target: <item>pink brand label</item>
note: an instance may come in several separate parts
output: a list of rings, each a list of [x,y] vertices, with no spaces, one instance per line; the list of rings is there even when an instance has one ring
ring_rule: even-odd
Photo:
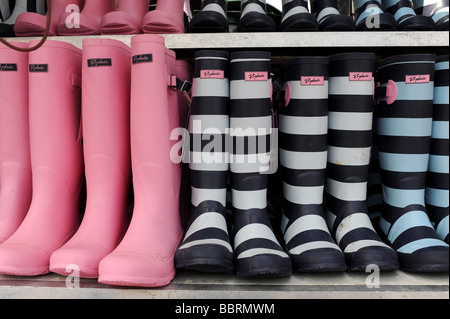
[[[268,72],[245,72],[245,81],[267,81],[268,79]]]
[[[301,85],[304,86],[312,86],[316,85],[320,86],[324,85],[324,77],[322,76],[302,76],[301,79]]]
[[[371,81],[373,77],[372,72],[350,72],[349,77],[350,81]]]
[[[421,83],[429,83],[430,81],[430,75],[428,74],[424,74],[426,75],[407,75],[405,80],[406,84]]]
[[[200,73],[200,78],[205,79],[224,79],[224,71],[222,70],[201,70]]]

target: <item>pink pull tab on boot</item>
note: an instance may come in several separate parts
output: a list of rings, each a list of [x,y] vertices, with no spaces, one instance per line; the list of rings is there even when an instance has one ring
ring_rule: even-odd
[[[123,239],[117,248],[100,262],[99,271],[99,282],[107,284],[129,286],[156,287],[168,285],[175,275],[174,254],[182,236],[182,230],[179,213],[179,195],[181,170],[180,165],[171,161],[170,152],[176,141],[170,141],[171,131],[178,126],[179,120],[177,92],[168,85],[170,75],[176,73],[175,54],[166,48],[164,38],[158,35],[140,35],[132,38],[131,107],[131,150],[133,181],[135,197],[135,204],[131,223]]]
[[[130,90],[131,52],[130,48],[120,41],[109,39],[83,39],[82,94],[83,141],[87,196],[86,209],[80,228],[67,244],[52,254],[50,262],[50,270],[63,275],[67,275],[71,273],[70,265],[77,265],[81,277],[92,278],[98,278],[98,265],[100,260],[115,249],[128,226],[127,203],[131,173],[130,144]]]
[[[15,233],[0,246],[0,274],[31,276],[49,273],[49,262],[51,253],[62,246],[75,232],[79,225],[79,195],[83,178],[83,161],[82,146],[77,139],[80,128],[80,88],[73,85],[81,76],[81,65],[82,51],[74,46],[64,42],[47,40],[41,48],[29,54],[29,90],[30,148],[33,186],[32,201],[28,212],[23,222]],[[30,41],[30,47],[35,46],[38,41]]]
[[[28,53],[15,51],[0,43],[0,245],[17,230],[28,211],[32,194],[32,183],[29,132],[28,87]],[[29,45],[25,43],[14,43],[12,45],[25,48]]]

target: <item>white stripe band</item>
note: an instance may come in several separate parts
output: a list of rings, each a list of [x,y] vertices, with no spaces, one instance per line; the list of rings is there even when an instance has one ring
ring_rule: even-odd
[[[216,201],[220,203],[225,207],[226,205],[226,189],[199,189],[191,186],[192,193],[191,196],[191,203],[196,207],[202,202],[207,200]]]
[[[337,228],[335,236],[337,244],[339,244],[341,240],[346,234],[355,229],[362,228],[366,228],[371,230],[375,232],[371,221],[367,214],[363,213],[355,213],[346,217],[342,220]]]
[[[296,204],[302,204],[306,205],[315,204],[323,204],[323,194],[324,186],[306,187],[297,186],[293,186],[283,182],[283,189],[284,197],[290,202]]]
[[[267,189],[258,190],[254,191],[239,191],[232,188],[232,203],[233,207],[241,210],[256,209],[263,209],[267,207],[267,198],[266,200],[267,193]]]
[[[328,149],[328,162],[339,165],[356,166],[360,166],[369,165],[370,161],[371,147],[363,148],[349,148],[329,146]]]
[[[325,169],[327,165],[327,151],[319,152],[296,152],[279,149],[280,160],[280,164],[285,167],[291,169]]]
[[[334,197],[344,201],[365,201],[367,197],[367,182],[355,183],[345,183],[333,180],[334,179],[326,178],[326,191]]]
[[[333,77],[329,78],[329,87],[330,85],[329,94],[332,95],[364,95],[373,96],[374,88],[374,83],[373,79],[370,81],[350,81],[350,76],[344,77]]]
[[[230,89],[229,80],[225,78],[226,79],[208,79],[194,78],[194,84],[193,97],[229,97],[230,93]]]
[[[373,115],[371,112],[363,113],[339,112],[329,112],[329,122],[328,127],[335,130],[356,131],[365,131],[372,130],[373,119]]]
[[[327,134],[328,130],[328,116],[318,117],[304,117],[290,116],[280,115],[279,120],[279,127],[280,131],[288,134],[305,135],[322,135]]]
[[[321,216],[317,215],[306,215],[297,219],[288,227],[284,235],[284,239],[287,245],[293,237],[300,233],[310,230],[315,230],[319,229],[328,232],[328,229],[325,220]]]

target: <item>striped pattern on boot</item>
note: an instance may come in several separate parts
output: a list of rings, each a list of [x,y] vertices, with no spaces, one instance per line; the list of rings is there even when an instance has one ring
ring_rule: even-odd
[[[275,235],[268,217],[267,204],[267,187],[268,177],[272,129],[271,100],[270,52],[248,52],[244,51],[231,53],[230,112],[230,140],[232,144],[230,151],[230,163],[233,213],[233,226],[236,275],[242,278],[263,277],[278,277],[291,275],[292,270],[289,256],[284,252]]]
[[[367,190],[368,172],[371,149],[372,121],[373,117],[374,67],[375,55],[371,53],[344,53],[330,57],[329,92],[328,159],[326,186],[326,200],[328,225],[338,244],[345,254],[348,270],[353,271],[364,271],[369,264],[377,264],[380,270],[390,270],[398,268],[396,253],[380,239],[373,226],[368,215],[367,198]]]
[[[229,24],[227,14],[228,0],[202,0],[201,7],[201,11],[195,14],[193,18],[190,22],[188,26],[188,32],[193,33],[229,32]]]
[[[449,0],[413,0],[415,12],[419,15],[427,16],[432,18],[435,23],[436,30],[441,31],[449,31]]]
[[[311,6],[311,11],[315,16],[319,25],[319,29],[323,31],[353,31],[355,28],[355,23],[352,17],[340,13],[338,7],[338,0],[310,0]]]
[[[241,15],[240,20],[237,27],[237,32],[271,32],[276,31],[276,25],[272,18],[269,17],[266,12],[266,0],[241,0]]]
[[[429,17],[421,15],[416,15],[416,14],[413,8],[412,0],[382,0],[382,6],[383,10],[392,14],[397,22],[397,29],[404,31],[430,31],[434,30],[434,21]]]
[[[438,56],[435,66],[434,97],[434,105],[431,146],[426,185],[425,199],[427,211],[431,221],[434,225],[439,237],[447,243],[449,242],[449,56]]]
[[[434,79],[434,69],[435,55],[407,55],[390,57],[379,62],[377,81],[383,86],[388,86],[389,80],[395,82],[397,89],[397,99],[389,105],[386,98],[380,98],[378,108],[378,120],[379,161],[382,172],[383,195],[384,205],[380,221],[380,226],[393,248],[397,251],[400,262],[400,267],[406,271],[423,272],[448,271],[449,254],[448,245],[440,240],[430,221],[425,208],[425,188],[426,174],[428,166],[432,128]]]
[[[226,214],[225,212],[228,172],[228,154],[226,144],[229,127],[229,54],[224,51],[203,50],[196,52],[195,59],[194,84],[192,110],[189,127],[190,131],[190,155],[191,205],[191,212],[184,240],[176,252],[175,259],[177,267],[212,272],[231,272],[233,268],[233,251],[229,239]]]
[[[329,232],[325,219],[323,204],[324,185],[327,162],[328,99],[328,58],[321,57],[291,59],[286,67],[287,92],[286,97],[286,107],[282,109],[279,119],[279,133],[281,172],[283,183],[284,204],[281,229],[284,236],[286,248],[291,258],[294,272],[312,272],[345,271],[346,267],[344,256],[341,250],[334,242]]]
[[[278,31],[282,32],[295,31],[318,31],[318,24],[316,18],[309,12],[308,7],[308,2],[305,0],[282,0],[282,20],[279,26]]]
[[[393,15],[382,10],[381,0],[353,0],[354,12],[356,20],[356,31],[390,31],[395,30],[397,24],[395,19]]]

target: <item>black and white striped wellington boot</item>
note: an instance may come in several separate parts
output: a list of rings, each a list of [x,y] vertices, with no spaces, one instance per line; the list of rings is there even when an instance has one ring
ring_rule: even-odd
[[[328,99],[328,57],[301,57],[292,59],[286,65],[286,106],[280,111],[279,124],[280,169],[283,182],[283,193],[284,201],[281,228],[284,238],[286,249],[291,258],[294,272],[334,272],[347,270],[343,253],[333,240],[326,223],[323,204],[324,187],[327,162]]]
[[[380,227],[393,247],[398,253],[401,269],[412,272],[436,272],[449,271],[449,246],[439,238],[429,219],[425,206],[425,193],[426,175],[428,166],[432,128],[435,54],[413,54],[390,57],[379,61],[377,72],[377,81],[386,92],[378,98],[378,126],[379,160],[382,173],[383,194],[384,205],[380,221]],[[448,198],[437,198],[438,202],[448,202]]]
[[[431,17],[435,23],[435,29],[439,31],[449,31],[449,0],[413,0],[414,8],[416,14]]]
[[[384,11],[393,14],[397,22],[397,30],[404,31],[431,31],[435,29],[435,27],[433,19],[429,17],[421,15],[416,15],[413,8],[412,0],[382,0],[382,7]]]
[[[381,216],[381,212],[383,203],[383,199],[381,177],[381,170],[379,166],[378,153],[378,146],[376,130],[376,122],[374,119],[373,124],[372,140],[371,157],[369,167],[368,183],[367,192],[367,201],[370,219],[371,219],[374,226],[378,226],[379,218]],[[374,115],[375,118],[375,112]]]
[[[253,51],[231,52],[230,63],[230,141],[232,145],[230,149],[230,163],[233,215],[233,243],[235,251],[235,263],[236,275],[241,278],[266,277],[281,277],[290,275],[292,271],[290,258],[282,248],[274,232],[268,216],[267,203],[267,189],[272,130],[271,73],[271,52]]]
[[[308,4],[307,0],[282,0],[282,20],[278,28],[278,31],[282,32],[309,31],[318,31],[318,25],[317,20],[314,15],[309,12],[308,8]]]
[[[237,32],[272,32],[276,31],[276,25],[272,18],[267,15],[266,10],[266,0],[241,0],[241,15],[240,20],[237,27]]]
[[[353,5],[356,22],[355,21],[357,31],[392,31],[396,29],[397,22],[392,14],[382,10],[381,0],[353,0]]]
[[[229,168],[226,144],[229,127],[229,53],[224,51],[204,50],[196,52],[192,104],[189,127],[190,131],[190,153],[191,211],[184,239],[174,256],[177,268],[190,269],[211,272],[229,272],[233,270],[234,257],[228,234],[227,219],[225,210],[228,173]]]
[[[328,163],[326,175],[326,192],[327,222],[336,242],[344,253],[349,271],[365,271],[368,265],[377,265],[381,271],[398,269],[398,260],[396,252],[381,240],[374,228],[368,215],[367,198],[367,191],[368,171],[371,151],[372,139],[373,106],[374,84],[375,55],[371,53],[344,53],[331,56],[329,72],[329,110],[328,133]]]
[[[46,0],[15,0],[13,8],[12,6],[12,2],[7,0],[5,1],[1,1],[0,7],[2,11],[2,13],[5,12],[5,14],[11,12],[7,18],[3,17],[4,21],[0,25],[0,37],[15,37],[14,27],[17,17],[21,14],[27,12],[35,12],[40,14],[45,15],[46,9]],[[9,10],[6,9],[8,6]],[[2,3],[5,2],[5,4]]]
[[[188,32],[193,33],[212,33],[229,32],[229,24],[227,14],[228,0],[202,0],[201,5],[201,11],[195,14],[188,26]]]
[[[318,22],[319,26],[319,30],[324,31],[355,31],[355,23],[352,17],[339,13],[338,0],[310,0],[311,6],[311,11],[315,16]]]
[[[428,214],[440,238],[449,244],[449,56],[437,56],[435,67],[434,94],[434,105],[431,146],[430,156],[428,166],[427,178],[425,196],[425,201]]]

